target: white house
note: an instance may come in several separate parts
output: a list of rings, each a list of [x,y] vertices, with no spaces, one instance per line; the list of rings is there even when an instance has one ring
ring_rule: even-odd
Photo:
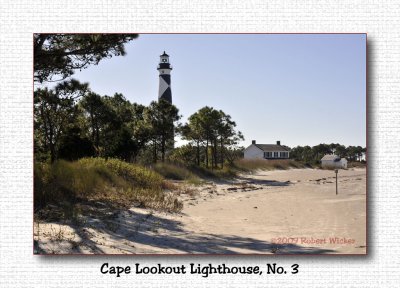
[[[289,148],[285,146],[280,145],[280,140],[279,142],[278,140],[276,144],[256,144],[256,140],[253,140],[251,145],[247,147],[244,151],[244,158],[247,159],[288,159],[289,157]]]
[[[341,158],[340,160],[340,157],[336,155],[325,155],[321,160],[321,165],[324,169],[324,167],[329,168],[347,169],[347,161],[345,158]]]

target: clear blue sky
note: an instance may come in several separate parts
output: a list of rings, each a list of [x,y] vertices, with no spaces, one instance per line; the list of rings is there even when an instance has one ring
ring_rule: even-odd
[[[139,38],[126,45],[127,56],[104,60],[98,65],[76,73],[73,77],[83,82],[89,82],[92,90],[101,95],[112,95],[117,92],[122,93],[130,101],[147,105],[158,97],[158,71],[156,70],[160,55],[165,50],[170,56],[170,61],[173,67],[171,81],[173,103],[179,108],[183,123],[193,113],[207,105],[230,114],[245,138],[241,145],[248,146],[254,138],[259,143],[273,143],[278,139],[283,144],[293,147],[299,145],[315,145],[321,143],[340,143],[346,145],[366,145],[366,34],[141,34]]]

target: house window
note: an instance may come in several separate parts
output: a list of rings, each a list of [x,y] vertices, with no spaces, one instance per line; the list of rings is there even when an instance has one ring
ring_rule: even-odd
[[[274,152],[274,156],[272,157],[277,158],[279,157],[279,155],[278,153],[280,152]]]
[[[284,158],[288,158],[288,152],[280,152],[280,153],[281,156],[279,157]]]
[[[272,152],[264,152],[264,158],[272,158]]]

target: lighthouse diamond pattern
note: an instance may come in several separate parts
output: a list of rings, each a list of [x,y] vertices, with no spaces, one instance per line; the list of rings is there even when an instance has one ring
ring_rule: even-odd
[[[160,57],[160,62],[157,69],[159,72],[159,97],[158,95],[159,100],[162,99],[167,101],[172,104],[171,82],[171,77],[170,73],[172,69],[172,67],[169,62],[169,55],[165,53],[165,50],[164,52]]]
[[[165,94],[167,89],[170,89],[169,83],[162,77],[166,75],[160,75],[159,86],[159,98],[164,98],[166,100],[165,98],[167,98]]]

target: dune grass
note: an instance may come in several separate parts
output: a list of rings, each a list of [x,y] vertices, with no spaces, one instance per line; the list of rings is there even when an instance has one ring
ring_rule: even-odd
[[[89,158],[84,158],[77,161],[71,162],[60,160],[52,164],[44,163],[36,163],[34,173],[34,193],[35,209],[40,209],[49,205],[69,205],[85,201],[98,201],[115,205],[121,207],[128,207],[135,203],[141,206],[165,211],[174,212],[181,210],[182,204],[174,195],[165,190],[176,188],[166,181],[163,176],[147,168],[115,159]]]
[[[232,178],[237,176],[236,169],[230,165],[226,165],[222,168],[219,167],[215,168],[207,168],[203,166],[191,165],[185,165],[181,163],[158,163],[151,168],[168,179],[179,180],[183,180],[191,184],[198,185],[203,184],[205,180],[211,180]]]
[[[166,178],[176,180],[184,180],[193,184],[201,184],[203,179],[230,179],[236,177],[240,173],[250,173],[256,170],[284,170],[292,168],[312,168],[312,166],[308,164],[304,164],[293,160],[277,160],[249,159],[239,159],[232,163],[227,165],[222,168],[218,167],[213,169],[202,166],[197,166],[191,165],[187,166],[181,163],[158,163],[152,167],[152,169]]]
[[[256,170],[284,170],[292,168],[304,168],[308,166],[302,163],[292,160],[275,160],[253,159],[239,159],[234,162],[233,165],[235,168],[241,171],[250,172]]]
[[[200,184],[201,182],[201,178],[193,172],[190,168],[180,164],[166,163],[158,163],[152,167],[154,171],[155,171],[161,175],[168,179],[177,180],[184,180],[190,183],[195,184]]]
[[[34,193],[35,211],[51,206],[64,207],[68,218],[74,216],[74,212],[79,205],[74,204],[88,202],[99,202],[118,207],[130,207],[134,204],[140,206],[164,211],[175,212],[182,210],[183,205],[177,198],[179,185],[166,179],[184,181],[196,185],[203,184],[204,180],[223,179],[232,179],[242,172],[249,173],[256,170],[270,170],[308,167],[306,165],[292,160],[254,160],[240,159],[229,165],[219,168],[212,169],[199,166],[186,166],[180,163],[159,163],[149,168],[115,159],[91,158],[84,158],[73,162],[58,160],[52,164],[46,163],[35,163],[34,176]]]

